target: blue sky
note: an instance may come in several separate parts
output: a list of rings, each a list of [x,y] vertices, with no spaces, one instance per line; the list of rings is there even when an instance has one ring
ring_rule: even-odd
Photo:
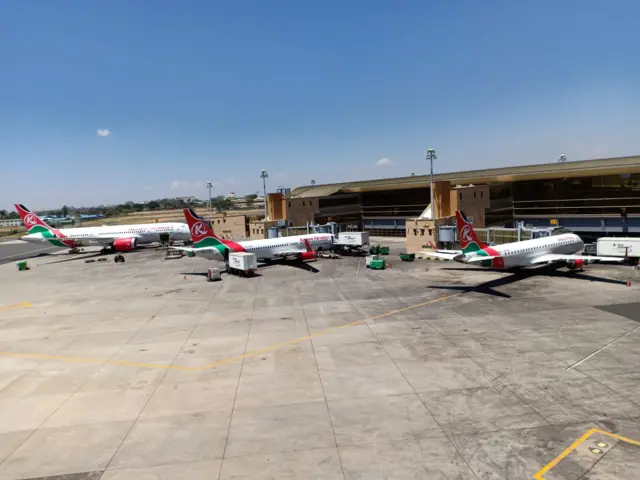
[[[347,1],[304,2],[289,0],[227,2],[207,1],[170,1],[50,2],[23,0],[2,5],[0,55],[0,209],[19,201],[35,209],[87,205],[185,195],[207,196],[205,181],[215,182],[214,194],[249,193],[261,190],[260,169],[268,169],[270,187],[351,180],[425,173],[424,148],[437,149],[436,172],[554,161],[563,153],[571,160],[640,153],[640,63],[637,59],[640,42],[637,32],[639,1],[550,1]]]

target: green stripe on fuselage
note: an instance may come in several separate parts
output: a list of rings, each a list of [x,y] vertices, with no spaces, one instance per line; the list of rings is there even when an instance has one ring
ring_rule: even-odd
[[[474,241],[472,241],[463,249],[463,253],[469,253],[481,251],[481,249],[479,245]]]
[[[493,263],[494,262],[490,259],[483,261],[479,264],[483,267],[492,267]],[[478,256],[489,256],[487,252],[481,249],[475,252]]]
[[[478,256],[485,257],[490,255],[486,251],[480,248],[476,242],[470,242],[467,246],[463,251],[465,253],[474,253]],[[492,260],[488,258],[488,260],[480,262],[480,266],[485,267],[492,267]]]
[[[66,247],[66,245],[49,229],[40,225],[35,225],[27,232],[30,234],[40,233],[44,239],[48,241],[51,245],[61,247]]]
[[[223,256],[225,251],[226,250],[232,250],[215,238],[211,237],[206,237],[199,241],[194,244],[196,249],[206,247],[211,247],[216,248]]]

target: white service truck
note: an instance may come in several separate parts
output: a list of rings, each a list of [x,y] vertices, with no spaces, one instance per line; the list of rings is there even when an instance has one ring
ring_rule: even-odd
[[[258,267],[257,264],[257,258],[256,254],[247,252],[232,252],[234,253],[229,253],[227,267],[227,273],[236,274],[242,276],[253,276]]]
[[[597,240],[596,248],[598,257],[599,256],[626,257],[632,260],[640,258],[640,237],[602,237]]]
[[[367,252],[362,248],[369,245],[369,232],[339,232],[337,241],[334,245],[334,250],[339,253],[347,255],[349,254],[354,255],[366,255]]]

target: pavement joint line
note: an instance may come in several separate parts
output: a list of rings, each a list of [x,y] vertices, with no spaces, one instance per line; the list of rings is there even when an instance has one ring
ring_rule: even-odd
[[[28,308],[32,306],[29,302],[22,302],[14,304],[5,306],[0,306],[0,312],[5,311],[19,309],[24,308]]]
[[[331,414],[324,384],[320,372],[320,368],[318,364],[317,355],[313,341],[311,344],[311,352],[312,352],[315,365],[315,369],[324,400],[324,404],[331,429],[336,450],[340,464],[340,468],[342,472],[343,478],[347,478],[345,471],[343,459],[339,449],[339,444],[337,439],[335,426],[334,423],[334,419]],[[300,291],[299,283],[295,284],[298,296],[301,300],[301,306],[302,314],[307,332],[311,335],[311,330],[310,330],[304,304],[303,296]],[[341,290],[340,284],[333,278],[333,283]],[[360,258],[358,264],[358,271],[360,266]]]
[[[0,351],[0,356],[34,359],[41,359],[75,363],[100,363],[106,365],[115,365],[139,368],[190,371],[200,371],[214,368],[258,355],[276,350],[282,347],[295,344],[342,329],[358,325],[378,319],[446,300],[463,294],[462,292],[430,300],[352,322],[323,330],[308,335],[244,353],[244,354],[228,358],[202,366],[186,366],[167,364],[145,363],[93,358],[71,357],[41,354]]]
[[[220,466],[218,470],[218,474],[216,478],[220,479],[224,465],[224,460],[227,454],[227,452],[233,419],[235,413],[240,384],[244,367],[244,357],[240,364],[240,371],[236,383],[232,407],[228,422],[224,448],[222,454],[223,461],[221,461]],[[244,348],[245,354],[248,347],[251,336],[251,330],[253,326],[259,290],[262,282],[261,283],[259,278],[256,289],[253,293],[253,297],[251,317],[249,321],[249,329],[246,336]]]
[[[533,475],[533,479],[538,480],[545,480],[544,475],[550,471],[579,446],[592,436],[595,432],[636,446],[640,447],[640,441],[635,440],[616,434],[595,428],[592,428],[576,440],[567,448],[539,471]]]
[[[612,345],[619,340],[631,334],[640,328],[640,324],[629,331],[622,335],[614,339],[608,343],[592,353],[575,363],[565,369],[567,371],[579,366],[584,362],[588,360],[607,348]]]

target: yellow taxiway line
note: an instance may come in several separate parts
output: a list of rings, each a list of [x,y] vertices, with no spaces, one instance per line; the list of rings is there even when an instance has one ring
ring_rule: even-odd
[[[0,312],[4,311],[13,310],[24,308],[28,308],[32,305],[28,302],[20,302],[20,303],[9,305],[4,306],[0,306]]]
[[[116,365],[143,368],[173,370],[194,371],[210,369],[247,358],[273,351],[282,347],[295,344],[346,328],[425,306],[461,295],[462,293],[455,294],[434,299],[399,309],[394,310],[378,315],[366,318],[342,325],[330,328],[305,336],[296,338],[242,354],[237,356],[231,357],[209,364],[202,366],[184,366],[168,364],[142,363],[104,359],[91,358],[71,357],[52,355],[10,352],[8,351],[0,352],[0,356],[59,361],[63,362],[84,363],[98,363],[108,365]]]
[[[532,477],[536,480],[545,480],[544,475],[557,465],[580,445],[588,439],[593,433],[598,433],[633,445],[640,446],[640,442],[632,439],[608,432],[598,429],[592,428],[575,441],[559,455],[546,465]]]

